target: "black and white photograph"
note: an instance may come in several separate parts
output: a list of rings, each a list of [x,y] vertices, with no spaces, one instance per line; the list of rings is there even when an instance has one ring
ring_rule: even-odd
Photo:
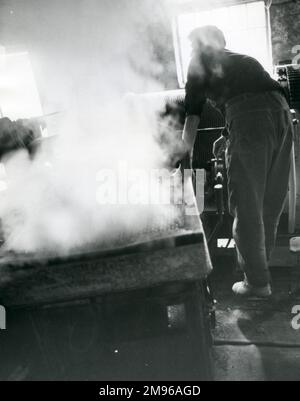
[[[0,0],[0,382],[84,382],[94,382],[91,400],[104,397],[206,397],[204,382],[300,381],[300,0]]]

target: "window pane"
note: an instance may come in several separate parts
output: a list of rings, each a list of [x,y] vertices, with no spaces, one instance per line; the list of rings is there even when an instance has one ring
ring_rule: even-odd
[[[246,30],[247,26],[247,15],[246,11],[247,11],[246,5],[237,5],[239,6],[235,6],[229,7],[229,19],[232,30],[236,30],[241,28],[239,27],[244,27]]]
[[[190,31],[196,27],[207,25],[216,25],[224,32],[227,43],[227,48],[233,51],[249,55],[258,59],[269,72],[272,68],[271,55],[268,44],[267,35],[267,26],[265,8],[263,0],[253,3],[243,4],[195,13],[185,14],[178,17],[179,49],[181,56],[179,68],[182,72],[182,76],[186,77],[188,65],[190,60],[191,48],[188,38]]]
[[[196,26],[202,26],[207,24],[211,24],[211,12],[209,11],[205,11],[203,12],[194,14],[196,15]]]
[[[227,44],[228,42],[227,47],[228,48],[233,51],[244,54],[244,53],[248,53],[249,54],[251,47],[250,43],[251,41],[251,37],[249,37],[249,34],[247,30],[243,29],[242,30],[238,30],[233,32],[228,33]]]
[[[265,7],[264,2],[261,1],[259,2],[250,3],[246,5],[247,9],[247,13],[248,27],[251,28],[264,27],[266,26]]]
[[[211,22],[210,23],[217,26],[221,28],[225,26],[228,26],[229,16],[229,12],[228,8],[223,8],[219,9],[213,10],[211,14],[212,14]]]

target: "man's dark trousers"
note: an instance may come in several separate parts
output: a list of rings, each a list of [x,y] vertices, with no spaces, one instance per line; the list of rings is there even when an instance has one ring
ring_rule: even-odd
[[[270,282],[270,276],[268,264],[271,252],[275,244],[277,228],[287,194],[293,136],[293,128],[290,110],[287,102],[281,93],[276,91],[257,94],[247,94],[231,99],[226,106],[226,119],[229,135],[226,153],[226,157],[228,173],[229,212],[234,216],[233,233],[236,244],[239,264],[245,273],[249,283],[254,286],[264,286]]]

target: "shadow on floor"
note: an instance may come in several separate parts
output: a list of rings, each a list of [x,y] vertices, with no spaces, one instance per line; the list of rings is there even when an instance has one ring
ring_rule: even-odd
[[[212,283],[214,290],[214,295],[217,300],[216,318],[217,322],[214,332],[214,344],[215,380],[260,380],[276,381],[281,380],[298,381],[300,376],[300,330],[295,330],[291,323],[293,318],[292,309],[294,305],[300,305],[300,298],[289,294],[292,282],[294,278],[293,272],[287,268],[275,268],[271,270],[273,281],[273,296],[267,300],[245,300],[235,297],[231,292],[232,284],[241,276],[234,271],[233,263],[230,258],[222,258],[222,262],[216,266],[212,279]]]

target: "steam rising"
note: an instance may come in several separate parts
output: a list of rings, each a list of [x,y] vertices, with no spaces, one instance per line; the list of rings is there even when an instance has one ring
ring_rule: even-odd
[[[147,229],[148,225],[163,227],[176,220],[176,214],[172,207],[159,204],[99,204],[96,197],[104,183],[99,180],[99,171],[107,170],[118,178],[120,162],[125,163],[129,171],[140,171],[149,172],[163,165],[167,156],[160,147],[155,137],[157,132],[156,113],[161,105],[156,104],[152,107],[143,107],[131,97],[123,96],[129,91],[163,90],[154,78],[163,69],[154,57],[151,40],[142,29],[142,20],[150,10],[140,6],[138,11],[127,2],[85,0],[81,2],[83,23],[75,28],[71,25],[73,15],[68,15],[66,31],[71,36],[60,45],[61,55],[51,66],[55,79],[55,85],[45,85],[46,111],[66,110],[55,131],[56,137],[45,139],[35,159],[31,160],[25,151],[10,155],[5,162],[7,190],[0,192],[0,212],[7,249],[19,252],[48,252],[61,254],[89,244],[113,241],[122,233],[140,232]],[[121,191],[128,192],[132,184],[129,180]],[[150,182],[140,182],[146,192]],[[62,2],[54,2],[59,11]],[[35,64],[39,62],[35,53]]]

